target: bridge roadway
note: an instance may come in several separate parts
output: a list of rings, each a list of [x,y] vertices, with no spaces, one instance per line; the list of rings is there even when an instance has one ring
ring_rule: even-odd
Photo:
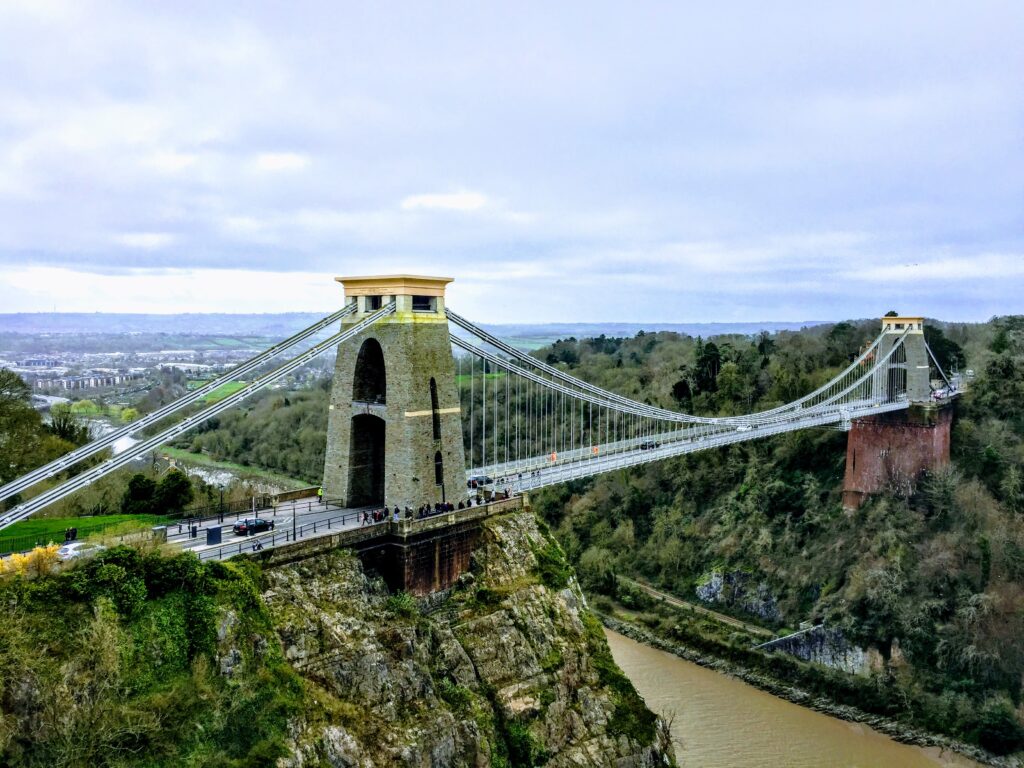
[[[633,438],[606,446],[599,446],[599,454],[593,455],[588,447],[567,452],[554,461],[550,461],[549,455],[524,459],[520,462],[492,465],[467,470],[467,478],[485,475],[494,479],[497,491],[522,492],[670,457],[806,428],[848,424],[849,420],[909,408],[908,400],[903,399],[888,403],[868,403],[825,410],[809,410],[798,417],[767,424],[738,427],[732,430],[702,435],[687,431],[673,431]],[[655,442],[656,447],[643,449],[640,444]]]
[[[369,527],[385,526],[391,517],[377,522],[371,521],[364,525],[362,521],[363,513],[381,509],[381,505],[347,508],[328,501],[320,502],[309,498],[280,503],[277,507],[227,516],[222,524],[217,518],[197,523],[197,535],[193,537],[190,530],[191,526],[185,524],[168,526],[167,541],[183,550],[195,552],[201,560],[226,560],[237,555],[275,547],[284,544],[329,536],[343,531]],[[254,517],[275,522],[275,529],[250,536],[234,535],[232,528],[235,521]],[[206,545],[206,529],[217,527],[222,528],[222,543]],[[443,513],[425,518],[423,522],[446,517]],[[480,509],[482,505],[475,505],[461,513],[466,515],[469,509]]]
[[[216,518],[196,522],[197,535],[193,538],[189,522],[167,525],[167,542],[184,550],[193,551],[202,559],[227,559],[242,552],[251,551],[258,542],[266,549],[291,540],[301,540],[360,526],[363,512],[380,507],[345,508],[334,503],[307,498],[284,502],[275,507],[242,512],[224,516],[223,522]],[[274,530],[248,536],[235,535],[232,528],[238,520],[254,517],[274,522]],[[206,545],[206,531],[211,528],[220,528],[222,532],[222,544]]]

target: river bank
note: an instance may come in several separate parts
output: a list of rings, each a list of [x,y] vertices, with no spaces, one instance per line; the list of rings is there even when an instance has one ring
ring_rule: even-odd
[[[598,611],[599,617],[606,628],[652,648],[661,650],[702,667],[727,675],[784,700],[848,722],[862,724],[903,744],[954,752],[978,763],[1003,768],[1020,768],[1024,763],[1014,757],[998,757],[976,746],[962,743],[948,737],[923,731],[893,719],[871,714],[850,706],[839,704],[823,696],[811,694],[797,687],[777,680],[761,672],[755,672],[734,662],[701,652],[680,643],[666,640],[643,628]],[[963,762],[957,765],[971,765]]]

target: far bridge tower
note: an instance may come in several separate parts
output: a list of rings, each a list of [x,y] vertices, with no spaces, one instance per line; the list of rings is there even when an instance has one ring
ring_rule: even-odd
[[[323,486],[327,497],[340,499],[346,506],[382,505],[417,508],[423,504],[447,501],[457,503],[467,499],[460,404],[445,308],[445,287],[452,278],[405,275],[335,278],[344,285],[346,301],[355,304],[356,311],[343,320],[343,326],[355,324],[394,300],[396,313],[381,319],[353,343],[339,346],[330,404]]]
[[[924,335],[924,319],[920,317],[886,317],[882,319],[883,334],[876,353],[883,360],[902,338],[902,347],[894,352],[887,370],[888,380],[877,382],[876,387],[887,388],[886,395],[891,398],[903,396],[909,403],[909,409],[853,419],[848,436],[845,474],[843,488],[843,506],[850,511],[857,509],[867,496],[885,490],[906,494],[911,492],[922,472],[947,465],[950,459],[950,443],[953,409],[948,399],[941,402],[932,399],[929,357]]]

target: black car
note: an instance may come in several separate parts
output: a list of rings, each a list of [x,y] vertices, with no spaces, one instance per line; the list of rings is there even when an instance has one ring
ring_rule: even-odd
[[[659,447],[660,444],[652,440],[641,442],[640,446],[640,450],[651,450]]]
[[[233,532],[237,535],[248,535],[274,529],[274,522],[258,518],[247,518],[236,522],[233,527]]]

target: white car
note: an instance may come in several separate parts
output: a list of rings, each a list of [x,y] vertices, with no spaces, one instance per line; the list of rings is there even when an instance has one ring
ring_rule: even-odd
[[[106,549],[104,546],[86,542],[70,542],[61,546],[57,551],[57,555],[58,559],[65,561],[83,557],[93,556]]]

